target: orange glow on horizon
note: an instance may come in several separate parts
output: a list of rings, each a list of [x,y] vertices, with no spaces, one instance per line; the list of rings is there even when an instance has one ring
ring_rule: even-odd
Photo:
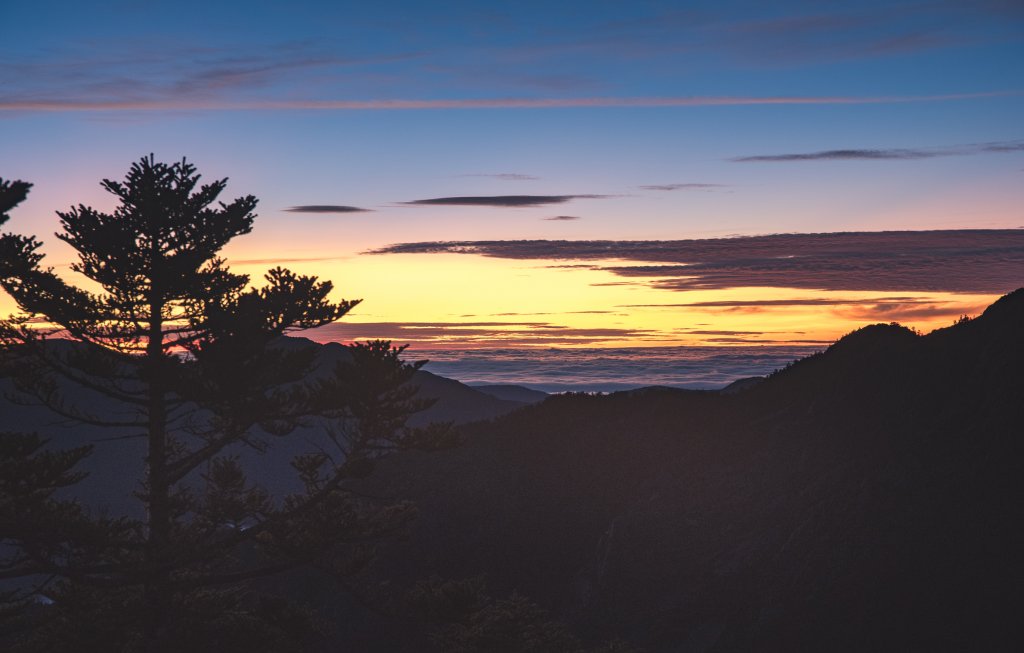
[[[335,281],[337,298],[361,298],[365,301],[338,324],[305,335],[314,339],[346,341],[382,338],[417,347],[439,349],[479,349],[497,347],[648,347],[677,346],[826,345],[851,330],[873,323],[896,321],[924,332],[948,325],[963,314],[976,315],[999,296],[979,294],[833,291],[762,287],[680,291],[661,290],[648,285],[659,278],[630,279],[600,269],[552,267],[565,261],[512,260],[460,254],[405,254],[357,257],[345,260],[291,264],[294,271]],[[236,265],[237,270],[258,274],[255,266]],[[598,266],[622,261],[588,261]],[[721,306],[679,306],[717,303]]]
[[[362,298],[363,302],[339,323],[301,334],[322,342],[384,339],[422,349],[550,348],[603,348],[701,346],[827,345],[844,334],[871,323],[895,321],[925,333],[952,323],[961,315],[977,316],[998,295],[921,292],[834,291],[759,287],[677,291],[651,287],[658,277],[630,278],[592,267],[563,267],[566,261],[516,260],[461,254],[393,254],[353,256],[298,256],[282,264],[300,274],[314,275],[335,282],[334,300]],[[232,266],[234,271],[250,274],[256,285],[275,259],[243,253]],[[0,314],[10,314],[15,308],[9,297],[0,293]],[[623,261],[587,261],[587,266],[617,265]]]

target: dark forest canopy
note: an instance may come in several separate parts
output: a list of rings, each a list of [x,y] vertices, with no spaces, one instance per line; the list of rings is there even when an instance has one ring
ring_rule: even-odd
[[[60,238],[78,253],[71,269],[96,283],[98,292],[71,285],[44,264],[38,239],[5,233],[0,241],[0,286],[15,299],[22,312],[0,323],[4,370],[13,379],[17,401],[40,404],[72,423],[124,431],[144,441],[145,474],[134,494],[143,507],[141,519],[92,512],[56,491],[80,479],[74,469],[91,447],[55,451],[35,434],[3,433],[3,578],[27,580],[4,595],[6,614],[21,615],[28,649],[183,650],[216,641],[253,650],[301,650],[312,629],[302,612],[243,590],[249,581],[311,564],[342,578],[362,563],[368,543],[403,524],[412,515],[408,504],[358,497],[344,486],[351,478],[368,475],[381,452],[411,447],[433,448],[446,439],[445,427],[407,428],[406,418],[428,405],[407,382],[421,364],[406,363],[386,341],[349,346],[348,357],[325,374],[312,375],[315,359],[310,350],[279,345],[284,334],[327,324],[344,316],[358,301],[330,301],[331,283],[278,268],[268,271],[261,287],[230,271],[218,253],[230,240],[251,230],[257,200],[250,195],[226,203],[218,201],[227,180],[204,183],[188,161],[164,165],[149,156],[132,165],[123,182],[105,180],[101,185],[119,201],[112,214],[81,206],[62,212]],[[325,433],[319,446],[292,460],[300,491],[273,497],[238,463],[240,450],[264,450],[266,443],[312,423]],[[27,195],[28,183],[1,182],[1,219]],[[41,595],[53,606],[41,614],[28,608]],[[45,623],[32,630],[34,616]]]

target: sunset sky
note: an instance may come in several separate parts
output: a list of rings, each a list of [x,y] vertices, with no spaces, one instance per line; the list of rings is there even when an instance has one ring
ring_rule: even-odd
[[[166,162],[187,157],[207,179],[229,177],[229,198],[254,193],[260,200],[256,228],[225,252],[236,270],[255,275],[277,264],[335,281],[338,297],[365,299],[349,318],[316,334],[320,340],[384,337],[426,348],[816,344],[868,323],[898,321],[927,331],[979,310],[1024,282],[1024,7],[1020,0],[849,2],[520,2],[261,3],[53,2],[7,3],[0,14],[0,176],[35,184],[5,228],[45,239],[49,265],[67,266],[71,250],[55,242],[56,212],[77,204],[114,208],[98,181],[122,178],[132,162],[149,153]],[[0,295],[0,313],[14,310],[9,298]]]

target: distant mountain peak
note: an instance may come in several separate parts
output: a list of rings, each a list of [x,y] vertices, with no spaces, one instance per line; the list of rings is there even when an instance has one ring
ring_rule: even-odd
[[[828,351],[842,351],[866,348],[874,349],[878,348],[904,345],[917,339],[921,336],[912,329],[896,323],[885,324],[879,323],[866,326],[856,330],[842,337],[831,346]]]
[[[1008,320],[1024,322],[1024,286],[1001,297],[988,307],[979,317],[988,320]]]

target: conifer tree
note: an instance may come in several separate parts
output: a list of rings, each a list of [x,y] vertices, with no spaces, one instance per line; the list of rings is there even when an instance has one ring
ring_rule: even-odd
[[[445,427],[406,428],[405,418],[426,406],[407,382],[422,363],[407,364],[387,341],[349,346],[349,358],[328,371],[319,370],[315,348],[290,346],[281,335],[330,323],[346,315],[359,301],[331,301],[332,283],[274,268],[259,288],[229,270],[219,251],[232,239],[251,231],[257,199],[251,196],[218,203],[227,179],[201,185],[195,168],[186,161],[166,165],[149,156],[132,165],[124,181],[101,182],[120,202],[111,214],[80,205],[62,213],[58,238],[74,248],[78,258],[70,269],[92,281],[91,290],[76,286],[42,265],[41,243],[32,236],[0,235],[0,283],[21,310],[0,324],[5,365],[24,401],[35,401],[74,423],[139,430],[146,441],[145,477],[137,493],[145,518],[96,516],[74,501],[54,499],[54,492],[78,479],[72,468],[90,451],[85,447],[53,452],[36,436],[8,434],[0,447],[0,465],[22,470],[2,485],[0,526],[2,578],[31,578],[55,603],[40,616],[48,623],[25,642],[49,650],[95,645],[107,650],[170,651],[219,644],[221,650],[282,650],[301,645],[303,615],[245,590],[247,581],[314,563],[342,575],[366,558],[365,544],[401,525],[411,514],[407,505],[380,505],[347,489],[347,480],[368,473],[379,453],[399,448],[436,446],[447,439]],[[270,439],[289,436],[298,426],[322,428],[324,445],[292,461],[303,490],[277,498],[249,479],[237,455],[241,448],[264,449]],[[28,183],[0,181],[0,224],[29,191]],[[81,396],[95,397],[120,406],[116,412],[83,405]]]

